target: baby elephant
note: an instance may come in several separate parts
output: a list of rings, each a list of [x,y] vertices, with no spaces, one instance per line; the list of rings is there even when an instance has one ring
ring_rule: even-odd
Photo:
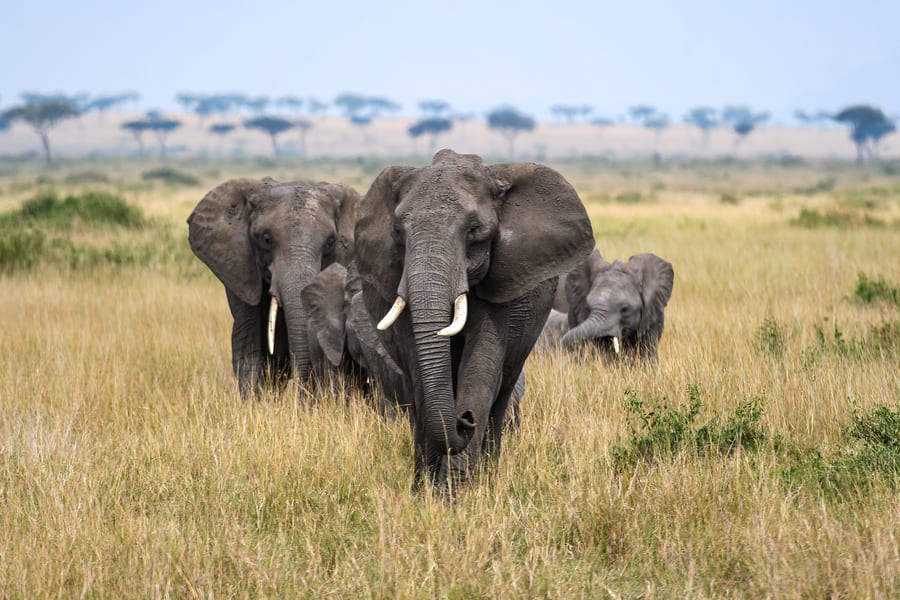
[[[594,250],[588,257],[565,277],[565,301],[557,303],[557,308],[568,308],[567,324],[561,315],[550,316],[544,334],[551,345],[556,338],[564,348],[571,349],[583,342],[592,342],[602,351],[645,360],[656,360],[659,340],[664,328],[664,310],[671,296],[674,282],[674,273],[672,264],[653,254],[645,253],[632,256],[626,264],[616,259],[612,264],[605,262],[598,250]]]

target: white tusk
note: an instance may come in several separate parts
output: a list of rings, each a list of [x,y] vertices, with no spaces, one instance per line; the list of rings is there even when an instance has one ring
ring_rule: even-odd
[[[467,295],[464,293],[458,296],[454,302],[454,316],[451,324],[437,333],[438,336],[449,337],[456,335],[462,330],[466,323],[467,317]]]
[[[612,338],[613,346],[615,353],[618,354],[620,353],[620,345],[619,338],[616,336]]]
[[[381,320],[377,325],[378,330],[383,331],[389,328],[396,320],[405,308],[406,304],[405,300],[398,295],[394,303],[389,311]]]
[[[274,355],[274,346],[275,336],[276,320],[278,309],[278,303],[275,297],[272,295],[270,305],[267,334],[269,355]]]

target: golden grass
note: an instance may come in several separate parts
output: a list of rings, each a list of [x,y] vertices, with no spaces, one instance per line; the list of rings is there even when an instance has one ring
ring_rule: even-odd
[[[701,421],[723,417],[749,397],[763,397],[762,427],[794,446],[819,448],[827,457],[851,417],[850,397],[862,408],[900,402],[900,360],[894,355],[847,356],[825,351],[810,359],[820,326],[829,337],[837,325],[847,338],[864,338],[872,326],[900,319],[897,306],[852,301],[858,272],[900,283],[900,235],[896,226],[805,229],[787,225],[801,206],[828,208],[832,196],[749,197],[736,206],[723,205],[704,177],[679,174],[682,184],[667,183],[652,203],[588,202],[599,247],[608,260],[650,250],[674,263],[676,281],[656,368],[605,365],[585,357],[536,352],[529,360],[520,430],[506,436],[502,457],[449,505],[431,492],[412,492],[412,444],[406,421],[380,417],[370,401],[333,392],[302,406],[288,393],[274,392],[259,402],[242,404],[230,368],[230,318],[221,285],[201,267],[187,274],[162,268],[106,267],[77,271],[53,267],[0,276],[0,597],[100,596],[115,597],[611,597],[896,597],[900,592],[900,496],[886,484],[840,501],[783,480],[784,457],[773,445],[727,454],[684,453],[623,471],[614,469],[611,447],[624,444],[635,425],[623,407],[626,389],[675,409],[687,401],[687,385],[696,385],[703,400]],[[153,189],[128,197],[177,231],[203,189]],[[784,326],[784,352],[779,357],[760,350],[757,333],[767,317]],[[761,173],[746,187],[774,189],[784,185],[779,176]],[[586,174],[572,176],[585,198],[603,189]],[[900,204],[895,196],[875,212],[889,223],[896,222]]]

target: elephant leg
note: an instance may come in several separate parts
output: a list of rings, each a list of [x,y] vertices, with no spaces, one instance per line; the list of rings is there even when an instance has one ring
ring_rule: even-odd
[[[488,429],[492,407],[501,387],[503,356],[507,341],[508,311],[504,308],[479,302],[473,302],[458,367],[456,389],[456,412],[471,411],[475,419],[475,431],[464,451],[449,458],[449,470],[454,482],[467,481],[480,461],[485,434]]]
[[[232,331],[232,364],[234,372],[237,377],[241,396],[244,400],[258,392],[259,387],[265,378],[266,362],[263,345],[263,339],[259,333],[261,325],[259,321],[259,311],[258,307],[246,304],[226,288],[226,293],[230,309],[234,320]]]
[[[508,338],[502,371],[503,375],[502,383],[491,411],[489,426],[489,435],[485,440],[486,450],[495,457],[499,456],[503,425],[512,394],[527,359],[540,336],[552,305],[557,283],[555,278],[543,283],[511,304],[509,309]],[[518,415],[519,407],[517,402],[510,418],[518,425]]]

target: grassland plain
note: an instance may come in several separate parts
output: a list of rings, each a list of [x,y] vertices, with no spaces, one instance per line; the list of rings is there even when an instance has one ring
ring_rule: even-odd
[[[594,356],[534,353],[526,366],[527,392],[519,430],[508,434],[500,460],[448,504],[429,491],[412,493],[412,443],[406,421],[382,417],[365,397],[334,391],[301,405],[290,392],[273,391],[259,402],[241,403],[230,368],[230,318],[221,285],[187,250],[185,218],[205,191],[232,175],[344,181],[363,191],[385,161],[310,161],[181,162],[170,165],[196,179],[195,185],[141,177],[153,164],[113,160],[64,162],[49,172],[18,163],[3,165],[0,190],[0,597],[382,597],[725,598],[732,597],[867,598],[900,597],[900,293],[900,182],[895,167],[856,169],[844,164],[698,161],[666,164],[581,159],[553,163],[574,183],[589,209],[598,246],[608,260],[651,251],[673,262],[676,280],[656,368],[599,363]],[[103,191],[139,208],[144,219],[130,225],[25,220],[22,204],[45,194],[48,207]],[[7,241],[41,239],[38,246]]]

